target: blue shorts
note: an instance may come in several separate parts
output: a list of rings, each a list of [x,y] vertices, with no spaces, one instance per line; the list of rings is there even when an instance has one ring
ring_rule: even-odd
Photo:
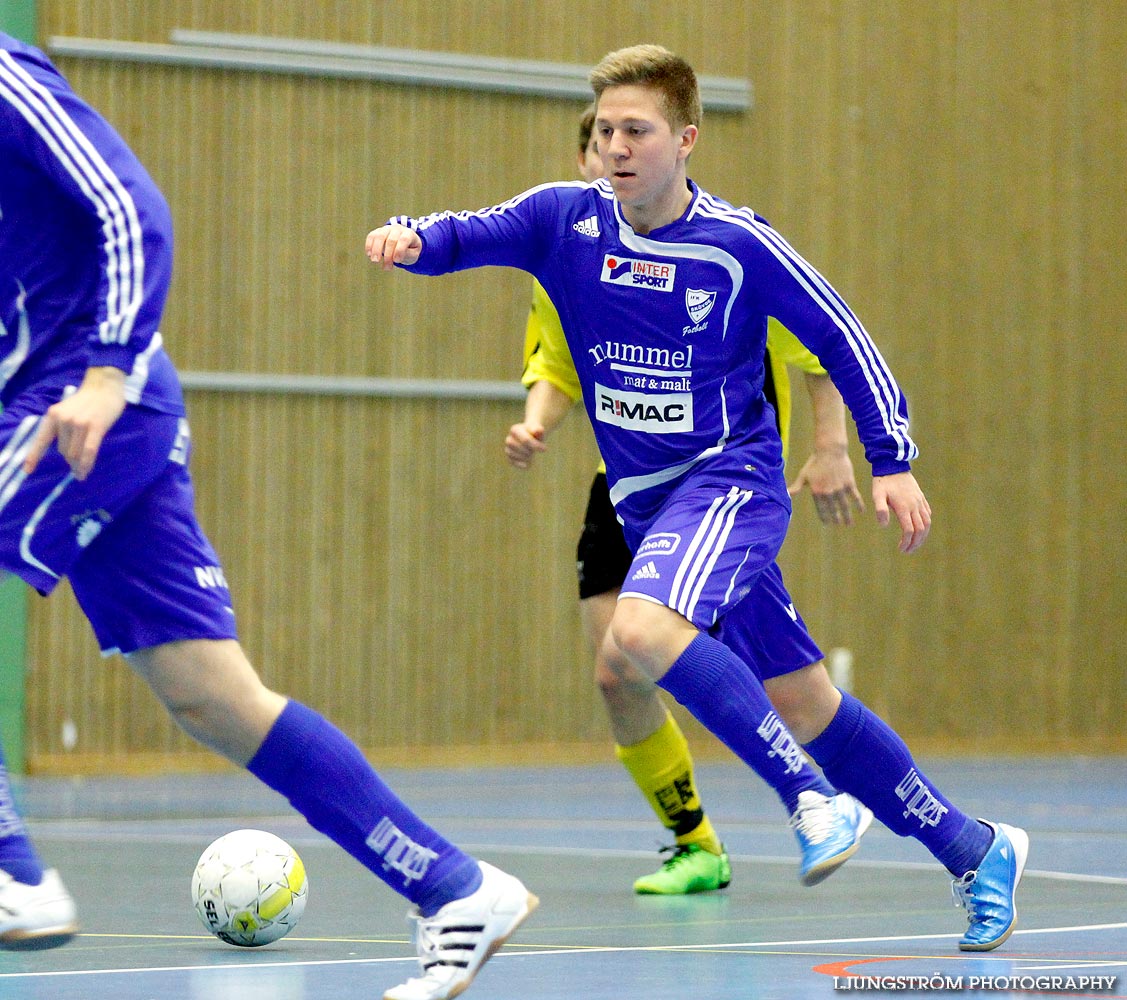
[[[775,560],[788,527],[790,511],[771,499],[734,486],[694,485],[690,482],[673,493],[638,544],[619,597],[637,597],[671,607],[699,628],[725,643],[763,679],[787,674],[824,658],[794,606]]]
[[[189,444],[188,424],[184,418],[128,405],[104,441],[91,474],[83,481],[75,480],[57,448],[51,446],[30,478],[20,468],[41,414],[16,402],[0,415],[0,565],[46,595],[66,576],[104,651],[126,653],[176,640],[237,638],[230,596],[217,556],[196,521],[192,486],[187,467]]]

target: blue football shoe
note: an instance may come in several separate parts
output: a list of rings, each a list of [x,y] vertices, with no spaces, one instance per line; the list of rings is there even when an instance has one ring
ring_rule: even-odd
[[[967,911],[969,927],[959,942],[960,951],[991,951],[1007,940],[1017,923],[1015,893],[1022,876],[1028,855],[1029,837],[1024,830],[1004,824],[980,820],[992,829],[995,835],[990,848],[976,871],[968,872],[951,884],[956,903]]]
[[[831,798],[807,789],[799,794],[797,807],[790,820],[802,851],[800,878],[803,884],[809,886],[815,885],[830,875],[857,851],[861,838],[872,822],[872,812],[848,794],[840,793]]]

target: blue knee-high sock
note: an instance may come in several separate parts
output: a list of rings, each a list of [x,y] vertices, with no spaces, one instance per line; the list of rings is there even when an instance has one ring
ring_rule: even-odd
[[[26,827],[15,806],[4,756],[0,749],[0,868],[17,881],[37,886],[43,878],[44,866],[28,835]]]
[[[991,829],[955,808],[917,767],[907,746],[895,731],[853,696],[842,691],[842,704],[828,727],[804,747],[836,787],[851,794],[868,806],[882,823],[898,835],[916,837],[956,878],[976,869],[992,843]]]
[[[439,835],[404,804],[380,778],[352,741],[321,715],[291,699],[246,768],[271,788],[284,795],[315,829],[321,831],[429,916],[448,901],[469,895],[479,887],[482,878],[476,861]]]
[[[781,798],[789,814],[794,812],[800,791],[813,790],[829,797],[836,792],[808,763],[800,747],[774,711],[760,681],[746,663],[719,641],[703,633],[693,640],[658,683],[772,787]]]

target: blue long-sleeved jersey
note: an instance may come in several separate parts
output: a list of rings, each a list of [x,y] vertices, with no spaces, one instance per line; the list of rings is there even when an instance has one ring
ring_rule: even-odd
[[[537,277],[558,309],[620,518],[633,528],[646,527],[678,480],[689,472],[715,474],[718,482],[739,481],[788,505],[778,432],[762,395],[767,316],[775,316],[820,359],[849,405],[875,476],[905,471],[918,452],[908,433],[906,400],[863,326],[832,287],[751,209],[738,209],[691,184],[691,202],[681,219],[641,236],[626,222],[608,181],[565,182],[542,185],[490,209],[391,220],[417,229],[424,243],[419,261],[408,270],[432,275],[487,264],[519,267]]]
[[[166,412],[183,414],[183,399],[176,372],[164,351],[158,329],[172,268],[172,224],[167,202],[133,153],[104,119],[77,96],[41,51],[0,33],[0,404],[7,405],[21,392],[41,395],[44,407],[58,400],[64,387],[80,385],[87,366],[115,366],[127,372],[127,400]]]

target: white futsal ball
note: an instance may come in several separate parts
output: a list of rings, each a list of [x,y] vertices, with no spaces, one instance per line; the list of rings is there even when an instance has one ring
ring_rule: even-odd
[[[226,834],[213,842],[201,855],[191,880],[192,901],[204,926],[223,941],[236,946],[258,947],[280,939],[294,928],[303,914],[307,900],[308,884],[303,863],[292,847],[279,837],[264,831],[245,829]]]

